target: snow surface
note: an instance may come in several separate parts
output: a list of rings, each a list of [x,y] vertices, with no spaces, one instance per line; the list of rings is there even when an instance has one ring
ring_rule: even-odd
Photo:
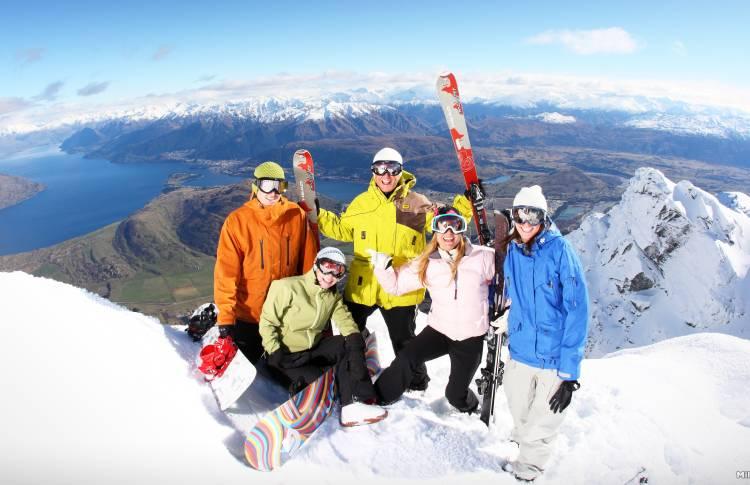
[[[17,272],[0,274],[1,321],[5,345],[0,357],[6,376],[0,411],[0,484],[174,483],[186,484],[311,483],[516,483],[500,466],[517,452],[506,440],[512,427],[503,392],[498,393],[496,424],[488,431],[478,418],[453,413],[442,394],[449,369],[447,357],[427,364],[432,381],[425,394],[411,393],[389,409],[389,418],[376,425],[345,430],[337,424],[337,414],[330,417],[297,458],[275,473],[260,473],[245,466],[241,453],[244,434],[258,417],[284,399],[284,392],[260,376],[227,416],[219,411],[207,386],[197,377],[193,361],[198,348],[179,327],[161,326],[156,319],[129,311],[86,291],[54,281]],[[583,363],[582,388],[575,395],[547,472],[537,483],[624,483],[645,466],[651,483],[735,483],[735,472],[750,468],[750,394],[750,341],[730,336],[706,333],[668,340],[652,346],[622,351]],[[372,317],[369,324],[378,331],[382,363],[392,360],[385,327],[380,317]]]

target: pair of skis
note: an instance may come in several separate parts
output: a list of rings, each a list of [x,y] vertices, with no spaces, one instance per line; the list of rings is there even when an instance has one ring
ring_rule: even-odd
[[[436,86],[439,100],[448,125],[453,143],[465,181],[467,191],[472,204],[473,213],[480,244],[495,247],[495,275],[490,294],[490,321],[494,320],[505,311],[503,265],[507,249],[501,244],[509,230],[509,219],[502,213],[495,212],[495,237],[493,238],[490,231],[485,206],[485,193],[478,176],[468,133],[463,106],[460,99],[457,82],[452,72],[439,75]],[[478,391],[482,397],[480,419],[488,426],[493,415],[496,391],[502,383],[504,368],[500,353],[504,340],[504,334],[497,333],[491,324],[485,338],[488,349],[485,366],[481,371],[481,376],[477,381]]]

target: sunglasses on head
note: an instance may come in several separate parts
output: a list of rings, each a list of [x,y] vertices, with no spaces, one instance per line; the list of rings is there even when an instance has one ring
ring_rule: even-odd
[[[257,179],[255,183],[259,190],[264,193],[268,194],[269,193],[275,192],[279,194],[285,193],[288,187],[288,182],[284,180],[263,178],[265,179]]]
[[[387,173],[393,176],[399,175],[402,171],[402,165],[395,161],[378,161],[380,162],[373,163],[371,167],[372,173],[381,177]]]
[[[539,208],[523,206],[517,206],[512,208],[512,215],[513,221],[517,224],[522,224],[527,223],[532,226],[536,226],[542,223],[545,218],[545,211]]]
[[[338,262],[325,258],[321,258],[316,261],[316,265],[321,273],[325,275],[331,275],[338,279],[342,278],[346,272],[346,266]]]
[[[435,216],[432,220],[432,231],[438,233],[443,234],[450,230],[455,234],[464,233],[467,229],[467,223],[465,218],[458,214],[447,213]]]

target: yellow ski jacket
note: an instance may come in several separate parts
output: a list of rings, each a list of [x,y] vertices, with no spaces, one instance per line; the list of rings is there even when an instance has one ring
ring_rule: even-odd
[[[392,255],[394,267],[398,267],[421,254],[425,246],[426,234],[431,231],[431,223],[436,205],[423,195],[411,190],[416,183],[416,178],[409,172],[403,171],[399,184],[388,198],[377,186],[373,177],[366,192],[356,196],[346,210],[340,216],[321,208],[318,218],[319,229],[326,236],[340,241],[353,242],[353,260],[351,264],[345,290],[344,300],[369,306],[377,305],[387,309],[400,306],[418,305],[424,298],[424,288],[398,296],[388,294],[380,285],[375,277],[369,261],[368,249]],[[467,220],[471,218],[471,206],[467,199],[462,195],[455,198],[454,203]]]

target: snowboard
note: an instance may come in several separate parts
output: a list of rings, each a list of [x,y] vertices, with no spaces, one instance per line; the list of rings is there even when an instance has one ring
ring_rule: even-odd
[[[299,204],[306,213],[310,226],[317,240],[320,240],[317,218],[317,213],[315,204],[316,194],[313,159],[309,151],[302,149],[296,151],[293,157],[293,168],[296,186],[299,199]]]
[[[244,447],[246,460],[251,467],[260,471],[272,471],[280,467],[292,458],[310,438],[332,412],[335,401],[335,374],[333,366],[316,380],[294,396],[261,418],[246,436]],[[365,354],[368,370],[373,380],[381,369],[377,354],[377,340],[373,332],[366,337],[366,347]]]
[[[460,99],[457,82],[454,75],[447,71],[439,76],[436,85],[438,97],[448,126],[454,147],[472,204],[472,208],[480,244],[490,246],[492,237],[489,229],[487,215],[484,205],[485,197],[484,190],[478,177],[477,171],[466,123],[463,106]]]
[[[316,431],[332,411],[335,400],[335,387],[334,368],[329,368],[322,376],[277,408],[259,420],[246,437],[244,447],[245,457],[251,467],[260,471],[271,471],[280,467],[294,455]]]
[[[237,401],[242,394],[248,389],[255,379],[257,372],[255,367],[245,356],[242,352],[238,349],[222,375],[207,381],[220,409],[224,411]],[[204,346],[214,343],[219,337],[219,331],[218,326],[213,326],[204,336],[202,342]]]

